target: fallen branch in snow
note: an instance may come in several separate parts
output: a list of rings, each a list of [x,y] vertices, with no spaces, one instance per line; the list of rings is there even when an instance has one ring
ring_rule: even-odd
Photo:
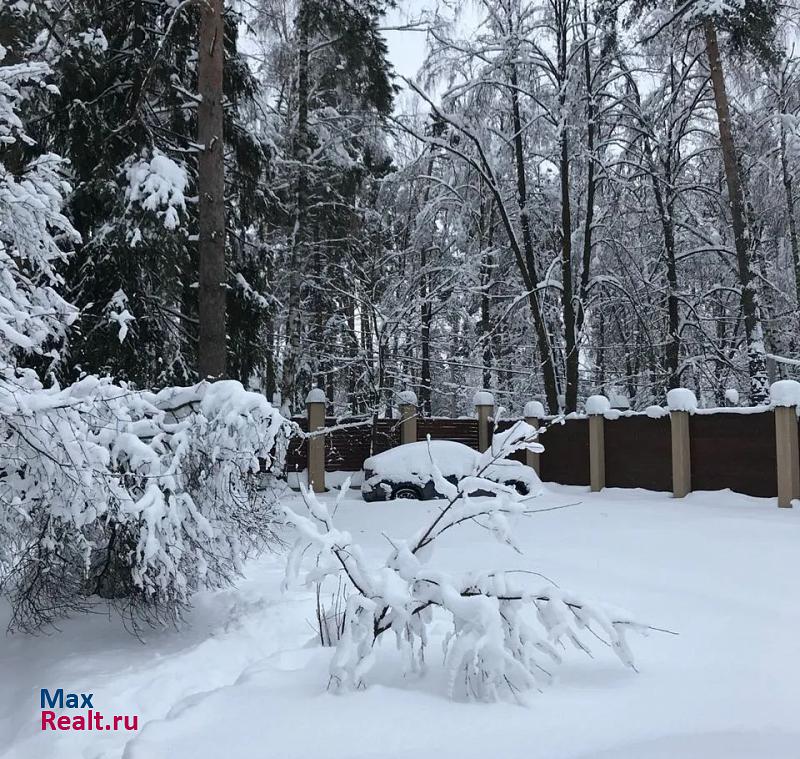
[[[498,436],[500,444],[483,454],[473,475],[453,486],[434,466],[436,489],[448,499],[434,518],[410,540],[390,540],[391,552],[382,566],[372,566],[350,534],[337,528],[328,509],[311,490],[302,489],[308,517],[284,507],[288,520],[295,525],[300,535],[287,561],[286,585],[299,581],[304,554],[313,547],[316,564],[301,577],[306,585],[321,584],[327,576],[346,577],[350,585],[339,642],[331,664],[331,688],[337,690],[361,686],[375,659],[375,643],[385,632],[393,631],[407,671],[422,671],[434,607],[450,615],[451,629],[444,643],[450,695],[485,700],[496,700],[501,690],[510,690],[515,696],[551,677],[543,663],[561,660],[560,650],[567,642],[589,654],[580,634],[586,632],[609,645],[624,664],[634,669],[633,657],[625,638],[629,629],[642,633],[660,629],[639,623],[623,611],[590,602],[552,585],[531,590],[519,585],[516,576],[536,573],[501,571],[457,576],[432,569],[431,562],[436,539],[455,526],[471,521],[487,528],[501,541],[515,548],[507,517],[528,515],[548,509],[529,509],[527,501],[513,489],[481,476],[490,465],[518,450],[540,450],[536,430],[523,423]],[[496,497],[475,500],[470,493],[491,491]],[[337,500],[337,507],[349,487],[345,482]],[[536,626],[527,619],[527,610],[534,611]]]

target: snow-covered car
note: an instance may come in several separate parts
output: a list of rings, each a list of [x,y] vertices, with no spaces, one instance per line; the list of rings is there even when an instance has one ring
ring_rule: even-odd
[[[435,488],[433,466],[435,462],[445,479],[455,484],[465,477],[475,474],[481,454],[461,443],[443,440],[430,440],[402,445],[371,457],[364,462],[364,476],[361,488],[363,499],[370,502],[394,499],[408,499],[427,500],[445,497]],[[481,477],[513,487],[522,495],[538,495],[542,490],[542,483],[534,470],[518,461],[501,459],[492,463],[482,472]],[[493,495],[487,491],[477,491],[471,495]]]

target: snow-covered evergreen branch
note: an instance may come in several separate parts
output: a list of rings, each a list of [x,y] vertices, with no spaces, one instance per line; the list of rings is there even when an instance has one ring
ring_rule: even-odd
[[[43,387],[32,372],[15,372],[0,378],[0,458],[4,462],[0,476],[0,589],[10,598],[14,612],[10,626],[28,631],[55,622],[63,613],[92,606],[94,594],[110,599],[137,621],[176,622],[196,589],[228,583],[241,570],[243,559],[271,538],[276,517],[272,492],[260,489],[262,472],[279,472],[292,427],[261,395],[246,392],[239,383],[231,381],[169,389],[156,393],[138,392],[92,376],[63,389]]]

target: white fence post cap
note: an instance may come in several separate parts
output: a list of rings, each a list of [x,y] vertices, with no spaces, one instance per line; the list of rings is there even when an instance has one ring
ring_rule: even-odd
[[[406,391],[402,391],[398,394],[399,404],[404,405],[417,406],[418,402],[416,394],[413,391],[407,390]]]
[[[492,393],[487,391],[477,391],[473,397],[473,404],[476,406],[494,406],[494,399]]]
[[[585,410],[587,415],[603,415],[611,409],[611,405],[609,399],[603,395],[593,395],[588,397],[585,403]]]
[[[542,403],[538,401],[528,401],[524,407],[523,416],[527,418],[535,418],[540,419],[545,416],[545,410]]]
[[[306,404],[317,403],[325,403],[326,399],[325,392],[321,388],[313,387],[309,392],[306,398]]]
[[[670,411],[676,411],[693,412],[697,410],[698,404],[695,394],[691,390],[684,388],[673,388],[667,392],[667,405]]]
[[[770,398],[772,405],[782,407],[790,407],[800,405],[800,382],[789,379],[785,379],[774,382],[770,387]]]

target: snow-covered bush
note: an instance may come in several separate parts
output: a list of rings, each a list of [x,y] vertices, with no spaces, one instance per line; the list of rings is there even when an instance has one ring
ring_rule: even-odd
[[[505,544],[514,545],[508,518],[536,513],[532,498],[481,476],[488,467],[518,449],[542,450],[536,441],[537,431],[527,425],[518,425],[516,435],[507,435],[500,450],[489,450],[482,456],[473,475],[453,485],[435,469],[436,489],[448,498],[429,523],[409,539],[388,538],[392,545],[385,563],[373,567],[351,534],[336,527],[333,515],[311,490],[302,490],[309,514],[299,514],[284,506],[288,520],[296,526],[299,536],[287,562],[286,586],[301,581],[310,586],[330,576],[346,582],[348,591],[343,631],[331,664],[331,688],[346,689],[361,686],[376,659],[375,641],[386,632],[394,634],[408,671],[418,671],[423,667],[434,610],[442,611],[451,627],[444,643],[450,696],[493,701],[504,689],[519,697],[522,692],[548,679],[547,660],[559,662],[561,646],[568,642],[587,652],[582,633],[604,638],[626,666],[634,666],[626,640],[628,630],[646,631],[646,626],[636,623],[627,613],[584,600],[551,584],[532,587],[528,580],[542,578],[536,572],[496,571],[456,575],[437,569],[433,560],[436,539],[449,530],[471,520],[486,528]],[[495,498],[471,498],[475,491],[493,491]],[[313,566],[304,570],[303,565],[311,554]]]
[[[32,372],[18,371],[0,378],[0,589],[12,600],[12,628],[33,631],[72,611],[90,607],[100,595],[128,614],[132,622],[177,622],[196,588],[225,585],[238,574],[244,558],[271,538],[275,521],[273,493],[260,487],[263,471],[276,473],[281,467],[291,426],[262,396],[245,391],[239,383],[230,381],[167,389],[158,393],[137,392],[92,376],[66,388],[44,388]]]

